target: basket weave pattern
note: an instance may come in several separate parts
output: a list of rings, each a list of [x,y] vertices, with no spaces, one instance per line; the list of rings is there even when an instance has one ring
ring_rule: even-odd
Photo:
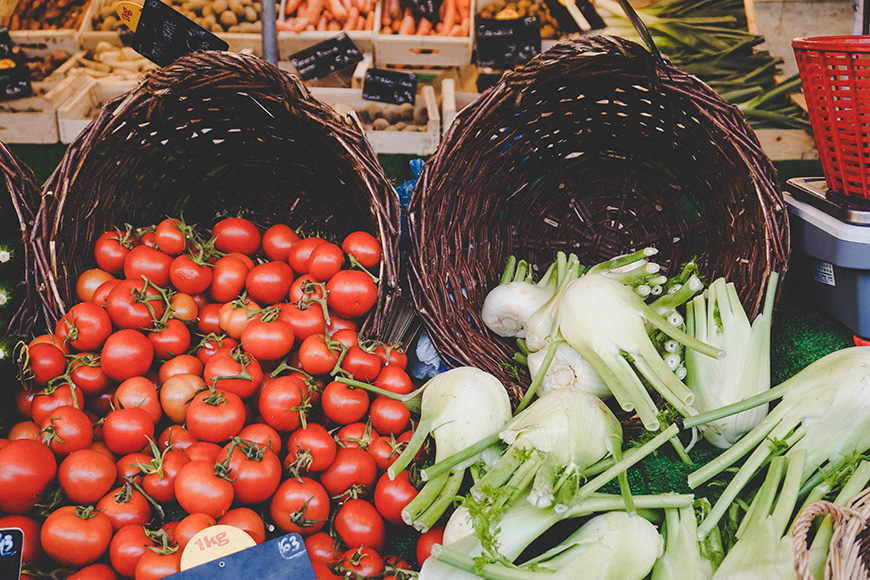
[[[181,215],[188,223],[209,229],[220,217],[242,215],[264,228],[278,222],[302,228],[305,235],[319,235],[334,241],[355,230],[366,230],[380,239],[384,253],[379,275],[381,281],[378,302],[360,330],[376,334],[388,314],[398,287],[399,203],[360,126],[314,98],[299,80],[256,57],[224,52],[203,52],[185,57],[147,77],[136,89],[109,102],[73,144],[44,187],[32,238],[40,316],[51,326],[75,299],[74,286],[77,276],[92,263],[93,242],[103,232],[129,223],[138,227]]]
[[[461,111],[433,158],[425,166],[408,207],[411,244],[409,271],[412,296],[437,349],[449,366],[478,365],[519,389],[516,378],[501,365],[510,360],[516,346],[487,332],[478,313],[487,292],[496,284],[509,254],[546,268],[558,250],[576,253],[587,265],[649,244],[660,249],[656,260],[672,272],[694,256],[699,256],[703,274],[710,278],[724,276],[735,283],[749,314],[760,311],[763,285],[772,270],[784,274],[789,253],[787,215],[774,169],[742,115],[700,81],[655,58],[639,45],[617,38],[601,36],[561,42],[517,71],[506,74],[491,91]]]

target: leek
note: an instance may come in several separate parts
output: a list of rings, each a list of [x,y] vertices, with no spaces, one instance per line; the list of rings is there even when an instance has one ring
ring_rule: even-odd
[[[696,296],[687,307],[688,333],[700,340],[723,349],[728,355],[724,361],[703,356],[691,350],[686,353],[687,385],[695,395],[694,408],[701,412],[710,411],[741,400],[770,388],[770,338],[772,313],[778,277],[775,272],[770,275],[763,312],[750,324],[733,284],[721,278],[714,281],[707,292],[707,297]],[[728,448],[764,419],[768,410],[767,404],[701,426],[701,431],[707,441],[720,448]]]

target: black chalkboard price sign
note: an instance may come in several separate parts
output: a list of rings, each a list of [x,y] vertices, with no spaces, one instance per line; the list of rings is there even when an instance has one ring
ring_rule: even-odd
[[[131,44],[134,50],[160,66],[169,65],[178,58],[194,52],[209,50],[228,50],[228,44],[218,37],[159,0],[145,0],[139,20]]]
[[[416,73],[373,68],[367,70],[363,85],[362,95],[364,99],[394,104],[415,103],[417,88],[417,78]]]
[[[437,21],[439,18],[439,14],[442,2],[442,0],[403,0],[404,5],[411,9],[415,16],[419,18],[425,18],[431,21]]]
[[[21,529],[17,528],[2,528],[0,531],[0,579],[4,580],[11,579],[18,580],[21,570],[24,534]]]
[[[32,95],[32,88],[30,78],[30,70],[25,64],[19,64],[13,67],[0,68],[0,100],[6,100],[26,97]]]
[[[8,27],[0,27],[0,58],[10,58],[13,53],[14,42],[11,37]]]
[[[526,63],[541,52],[541,42],[540,25],[537,17],[525,17],[516,19],[477,19],[475,27],[478,65],[482,67],[489,67],[504,70],[510,69]]]
[[[321,79],[332,73],[357,63],[363,60],[363,54],[350,37],[346,33],[341,33],[332,38],[328,39],[296,53],[291,56],[291,62],[296,69],[301,79],[307,81]]]

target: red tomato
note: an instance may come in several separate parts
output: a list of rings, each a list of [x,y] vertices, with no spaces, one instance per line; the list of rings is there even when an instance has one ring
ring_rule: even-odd
[[[181,570],[181,558],[182,552],[180,549],[170,548],[170,550],[177,550],[166,553],[156,552],[152,550],[147,550],[139,560],[136,566],[135,575],[135,580],[158,580],[177,573]]]
[[[77,278],[76,285],[76,295],[80,302],[92,302],[95,292],[104,282],[115,278],[112,274],[104,270],[97,268],[86,270]]]
[[[190,513],[204,513],[216,519],[224,515],[231,507],[234,497],[233,483],[215,475],[214,463],[200,460],[193,460],[181,467],[176,477],[175,488],[176,499],[183,509]]]
[[[135,376],[124,380],[117,388],[112,397],[113,407],[117,409],[132,407],[141,408],[148,412],[154,424],[158,423],[162,417],[161,406],[157,389],[152,380],[144,376]]]
[[[180,550],[183,550],[193,537],[202,530],[212,526],[216,524],[216,518],[204,513],[191,513],[179,522],[174,532],[175,540],[178,545]]]
[[[330,501],[329,496],[323,486],[315,480],[304,477],[287,479],[281,483],[274,494],[270,503],[270,515],[276,526],[285,533],[298,533],[303,536],[307,536],[319,531],[323,528],[328,519],[330,511]]]
[[[355,422],[340,428],[336,434],[340,446],[350,448],[357,448],[366,449],[375,441],[380,439],[380,435],[372,429],[370,424],[361,422]]]
[[[94,430],[90,419],[84,412],[73,406],[64,406],[56,409],[44,420],[40,427],[40,441],[49,447],[52,452],[61,457],[65,457],[74,451],[87,449],[94,439]]]
[[[131,248],[138,244],[138,243],[132,235],[114,231],[109,231],[100,235],[95,243],[95,247],[94,252],[96,261],[100,268],[113,274],[118,274],[122,272],[125,259]]]
[[[40,335],[33,339],[28,343],[28,347],[41,343],[47,343],[52,344],[56,346],[61,349],[64,354],[69,354],[69,350],[67,345],[61,340],[53,334],[44,334]]]
[[[28,390],[21,388],[23,389],[15,389],[14,399],[15,407],[22,419],[32,419],[32,403],[36,393],[30,390]],[[38,431],[38,424],[37,426],[37,433]]]
[[[258,504],[270,498],[280,483],[282,475],[282,463],[273,449],[237,438],[223,448],[216,461],[226,472],[233,486],[235,500],[243,504],[249,505]]]
[[[96,561],[105,553],[109,546],[113,532],[111,520],[107,515],[91,508],[83,508],[72,506],[63,506],[52,512],[43,523],[40,536],[43,549],[48,556],[61,564],[81,567]]]
[[[406,370],[407,364],[407,355],[402,350],[395,346],[380,344],[375,348],[375,352],[381,360],[384,366],[396,366]]]
[[[212,282],[208,292],[214,301],[218,303],[230,302],[238,297],[245,288],[245,280],[250,268],[240,257],[227,255],[214,262]]]
[[[326,282],[341,269],[344,262],[344,254],[339,246],[326,242],[316,246],[310,254],[308,262],[309,266],[309,275],[315,280],[319,282]]]
[[[329,309],[329,314],[330,320],[327,326],[327,332],[330,336],[340,331],[347,330],[351,331],[355,333],[359,331],[359,326],[355,320],[342,317],[337,314],[331,309]]]
[[[148,438],[153,439],[155,426],[150,414],[146,410],[136,407],[117,409],[108,413],[103,424],[103,435],[106,446],[115,453],[122,455],[140,451],[148,445]]]
[[[278,315],[278,320],[289,323],[294,332],[295,341],[299,343],[310,336],[316,334],[324,334],[326,327],[325,316],[322,307],[318,304],[314,304],[306,305],[302,307],[294,303],[282,303],[278,305],[281,309]]]
[[[239,339],[243,331],[249,322],[260,315],[260,309],[259,305],[251,300],[246,299],[243,301],[240,299],[225,303],[218,312],[219,328],[229,336],[235,339]]]
[[[377,466],[374,460],[365,450],[358,448],[339,448],[332,464],[320,474],[320,481],[331,497],[336,498],[346,494],[353,488],[363,492],[372,488],[377,477]]]
[[[106,340],[101,355],[102,368],[108,377],[116,381],[121,382],[131,377],[146,374],[150,368],[154,358],[154,350],[148,338],[138,331],[130,329],[122,329],[114,333]]]
[[[181,220],[173,218],[166,218],[157,224],[154,234],[156,243],[160,251],[172,256],[176,256],[185,250],[187,246],[187,237],[186,226]]]
[[[0,529],[17,528],[21,529],[23,533],[22,554],[22,562],[26,564],[35,563],[42,555],[42,548],[39,540],[41,524],[31,517],[21,515],[0,516]]]
[[[406,444],[395,441],[388,437],[378,437],[371,442],[365,449],[374,459],[378,467],[379,472],[384,473],[389,466],[393,464],[406,446]]]
[[[340,559],[338,554],[339,542],[326,532],[321,531],[310,535],[304,539],[306,550],[312,563],[332,564],[336,562]]]
[[[201,375],[204,369],[204,364],[196,356],[188,354],[180,354],[164,362],[159,369],[158,376],[161,383],[172,376],[182,374],[197,374]]]
[[[295,430],[300,426],[302,418],[308,412],[308,406],[306,402],[307,390],[304,381],[297,376],[279,376],[269,381],[261,390],[258,403],[259,412],[267,424],[279,432],[287,432]]]
[[[130,250],[124,261],[124,275],[126,279],[140,281],[144,277],[156,286],[165,287],[169,285],[170,279],[170,268],[173,257],[155,248],[145,245],[140,245]]]
[[[30,511],[42,498],[48,484],[53,481],[57,470],[57,463],[54,455],[48,448],[35,440],[21,439],[7,442],[0,450],[0,490],[0,510],[6,514],[24,514]]]
[[[417,488],[411,483],[409,473],[406,469],[397,474],[395,479],[390,479],[388,474],[384,473],[379,479],[374,491],[374,504],[378,511],[384,519],[395,525],[401,526],[405,525],[402,516],[402,511],[418,493]]]
[[[142,479],[141,486],[148,495],[161,504],[172,503],[175,499],[175,492],[174,488],[177,475],[181,468],[191,460],[182,450],[171,450],[164,453],[149,466],[148,472]]]
[[[234,393],[226,391],[217,391],[213,393],[206,391],[194,397],[187,409],[186,420],[188,430],[200,441],[216,443],[224,443],[239,433],[244,425],[246,417],[246,410],[241,398]]]
[[[293,466],[299,473],[320,472],[326,469],[334,461],[337,450],[337,443],[331,434],[321,425],[317,423],[307,423],[306,427],[297,429],[289,436],[287,445],[288,453],[285,459],[285,467]]]
[[[370,419],[373,427],[377,432],[386,435],[394,434],[397,435],[407,430],[410,425],[410,412],[406,405],[400,401],[383,396],[378,396],[372,403],[369,410]]]
[[[238,341],[227,336],[215,336],[202,342],[198,348],[196,354],[197,358],[204,364],[217,352],[225,349],[231,351],[238,345]]]
[[[132,477],[136,482],[141,484],[142,476],[142,466],[146,466],[150,464],[154,457],[144,452],[129,453],[121,458],[115,463],[118,475],[118,480],[122,481]]]
[[[56,386],[48,387],[39,392],[35,393],[31,402],[31,414],[33,421],[40,425],[44,423],[55,410],[64,406],[70,406],[81,407],[84,402],[83,394],[72,388],[67,382]]]
[[[386,365],[381,370],[373,384],[380,388],[396,394],[403,395],[412,392],[415,388],[407,372],[402,368],[396,365]]]
[[[70,502],[77,505],[93,505],[113,488],[117,475],[117,469],[114,461],[104,453],[91,449],[81,449],[71,453],[62,461],[58,470],[58,480],[65,495]]]
[[[165,323],[165,327],[160,330],[155,329],[154,331],[148,333],[148,338],[154,350],[154,357],[159,360],[168,360],[178,355],[182,355],[189,349],[191,342],[191,335],[186,324],[177,319],[171,318]]]
[[[265,525],[262,519],[254,510],[244,507],[238,507],[228,511],[218,520],[217,524],[222,525],[229,525],[242,530],[252,537],[257,544],[261,544],[265,541],[266,535]]]
[[[59,320],[55,327],[55,335],[74,349],[78,351],[95,351],[99,349],[112,332],[112,322],[107,311],[101,307],[89,302],[83,302],[75,305]]]
[[[270,447],[276,454],[280,454],[282,449],[281,435],[272,427],[263,423],[253,423],[244,427],[238,435],[239,438],[265,446]]]
[[[98,355],[81,355],[78,357],[74,358],[70,366],[70,377],[73,383],[86,395],[98,395],[105,392],[109,386],[109,380],[102,368]]]
[[[322,375],[331,373],[339,359],[340,349],[330,345],[323,334],[316,334],[310,336],[303,340],[299,347],[299,351],[298,355],[303,370],[312,375]]]
[[[366,232],[360,231],[349,233],[342,242],[342,248],[343,252],[353,257],[361,265],[366,268],[373,268],[380,262],[381,256],[381,245],[377,238]]]
[[[215,224],[211,235],[214,240],[214,248],[222,252],[236,252],[251,256],[255,255],[261,244],[261,235],[256,225],[248,219],[237,217],[229,217],[221,220]]]
[[[382,367],[382,363],[379,357],[375,353],[370,353],[359,346],[355,345],[349,347],[342,361],[342,369],[351,374],[354,379],[364,382],[370,382],[374,380],[380,372]]]
[[[160,403],[164,413],[174,422],[180,424],[185,422],[189,405],[193,397],[199,392],[207,388],[203,380],[199,374],[178,374],[167,378],[161,386],[159,395]]]
[[[110,293],[121,281],[120,279],[113,279],[107,280],[96,289],[91,300],[91,302],[104,308]]]
[[[341,270],[331,277],[327,283],[327,304],[341,316],[347,318],[357,318],[367,313],[377,302],[378,290],[377,286],[369,274],[358,270]]]
[[[135,490],[130,485],[126,484],[123,486],[112,490],[97,502],[96,509],[108,517],[115,532],[126,525],[140,525],[145,526],[151,520],[151,506],[143,494]]]
[[[253,395],[261,385],[263,378],[262,367],[256,358],[242,351],[235,350],[222,350],[216,353],[205,362],[203,377],[207,386],[217,388],[225,392],[232,393],[243,399],[247,399]]]
[[[311,236],[300,240],[296,242],[289,248],[287,260],[293,271],[299,274],[307,274],[309,271],[309,262],[312,251],[319,245],[327,242],[321,238]]]
[[[221,335],[223,331],[220,326],[220,320],[219,316],[220,310],[223,306],[223,303],[219,303],[209,302],[199,308],[198,317],[196,324],[196,329],[200,334],[207,335],[211,334],[216,335]]]
[[[264,254],[272,261],[286,261],[290,247],[300,239],[294,230],[285,224],[275,224],[267,229],[262,236],[261,245]]]
[[[206,291],[211,286],[213,278],[212,265],[199,262],[187,254],[175,257],[170,264],[169,277],[172,286],[180,292],[191,294],[197,294]]]
[[[369,396],[367,391],[346,385],[337,381],[332,381],[325,386],[321,399],[321,406],[324,413],[329,419],[339,424],[344,425],[356,422],[365,416],[369,408]]]
[[[110,543],[109,550],[109,555],[112,566],[122,576],[129,578],[135,576],[135,567],[139,560],[150,547],[155,546],[154,542],[146,535],[146,527],[135,524],[129,524],[116,531]]]
[[[281,359],[289,353],[294,344],[294,335],[293,328],[289,323],[279,320],[268,322],[260,320],[251,320],[242,331],[240,341],[243,349],[259,360],[270,361]]]
[[[195,437],[185,428],[179,424],[175,424],[167,427],[160,435],[157,441],[158,449],[162,452],[171,445],[173,450],[180,451],[185,451],[191,445],[197,441]]]
[[[285,300],[288,295],[290,287],[294,280],[294,273],[291,267],[285,262],[269,261],[257,265],[248,272],[245,283],[249,297],[256,302],[264,304],[273,304]]]
[[[216,459],[222,448],[219,444],[203,441],[196,441],[183,450],[193,461],[199,460],[206,461],[214,465]]]
[[[38,440],[40,433],[40,426],[32,421],[21,421],[11,427],[7,436],[7,440],[26,439]]]
[[[418,565],[422,566],[424,562],[431,554],[432,546],[443,542],[444,530],[443,526],[436,526],[421,534],[418,539],[416,547],[416,554]]]
[[[109,565],[101,563],[95,563],[81,569],[78,571],[67,577],[67,580],[117,580],[118,576],[114,570]]]
[[[314,303],[315,300],[322,299],[325,295],[325,285],[314,280],[307,274],[303,274],[295,279],[292,284],[288,294],[289,303]]]
[[[67,365],[64,353],[58,346],[45,342],[40,342],[35,344],[31,344],[27,349],[30,360],[30,366],[33,376],[33,381],[36,385],[45,386],[48,382],[64,373]]]
[[[180,292],[173,294],[170,300],[171,318],[180,320],[186,324],[196,323],[199,315],[199,305],[195,296],[199,296]]]
[[[377,576],[383,573],[384,569],[384,562],[382,557],[372,548],[364,546],[362,547],[349,549],[342,554],[342,561],[340,566],[342,570],[349,571],[361,577],[368,577]]]
[[[366,546],[378,551],[382,550],[386,539],[386,535],[384,521],[375,506],[363,499],[349,499],[342,504],[335,515],[334,526],[337,533],[344,543],[351,548]]]

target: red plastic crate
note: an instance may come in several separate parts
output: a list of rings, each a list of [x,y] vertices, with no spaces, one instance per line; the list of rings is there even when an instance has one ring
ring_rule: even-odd
[[[828,187],[834,191],[852,197],[870,199],[870,36],[828,36],[793,39],[792,44],[800,74],[816,144]]]

